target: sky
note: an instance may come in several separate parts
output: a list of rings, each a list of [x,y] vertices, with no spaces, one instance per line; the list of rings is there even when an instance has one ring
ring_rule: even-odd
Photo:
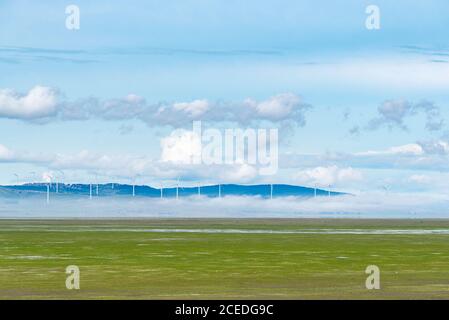
[[[173,185],[178,178],[184,185],[218,183],[285,183],[310,186],[316,185],[355,193],[374,192],[419,193],[423,195],[447,194],[449,190],[449,45],[447,41],[449,1],[405,1],[302,1],[296,0],[262,1],[175,0],[171,1],[41,1],[1,0],[0,5],[0,185],[51,180],[69,183],[94,181]],[[193,121],[201,121],[203,129],[278,129],[278,170],[273,175],[261,175],[254,165],[239,161],[231,164],[215,165],[186,163],[196,142],[192,132]],[[72,12],[65,13],[68,4],[79,7],[79,29],[68,29],[66,23]],[[366,8],[374,4],[379,11],[379,29],[368,29],[366,23],[373,13]]]

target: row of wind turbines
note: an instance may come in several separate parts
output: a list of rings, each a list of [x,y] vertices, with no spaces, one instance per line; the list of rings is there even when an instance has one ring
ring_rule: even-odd
[[[50,198],[52,182],[52,177],[48,177],[46,199],[47,204],[51,203],[50,202]],[[89,187],[89,199],[92,200],[94,195],[94,184],[90,182]],[[178,177],[176,181],[176,200],[179,200],[180,178]],[[100,191],[99,193],[99,189],[98,176],[96,174],[95,194],[98,198]],[[136,188],[135,177],[132,183],[132,197],[136,197]],[[160,199],[164,199],[164,187],[162,183],[160,185]],[[270,183],[270,199],[273,199],[274,191],[274,185]],[[222,185],[218,183],[218,197],[221,198],[222,196]],[[55,181],[55,193],[58,194],[59,192],[59,181]],[[318,197],[317,196],[318,185],[315,183],[314,190],[314,198]],[[36,183],[36,172],[29,172],[34,178],[31,183]],[[14,173],[18,184],[20,184],[20,176],[16,173]],[[63,171],[59,171],[60,177],[64,181],[65,176]],[[201,185],[198,185],[197,188],[198,192],[198,196],[201,196]],[[331,185],[328,185],[328,197],[331,197]],[[111,183],[111,188],[114,189],[114,183]]]
[[[50,197],[52,184],[51,177],[48,177],[47,186],[46,184],[47,190],[46,194],[47,204],[51,203],[50,202]],[[94,194],[94,184],[90,182],[89,187],[89,199],[93,200]],[[176,199],[179,200],[179,189],[183,187],[179,186],[180,178],[178,177],[176,184]],[[132,184],[132,197],[136,197],[136,188],[135,177]],[[36,176],[36,172],[30,172],[29,174],[33,177],[31,181],[33,184],[37,182]],[[99,191],[99,184],[97,181],[95,184],[95,194],[98,198],[100,192]],[[160,189],[160,198],[163,199],[164,197],[164,187],[161,182]],[[55,193],[58,194],[59,192],[59,181],[55,181]],[[19,174],[15,173],[13,174],[16,178],[18,186],[20,183],[20,178]],[[218,195],[220,199],[222,194],[221,189],[221,183],[218,186]],[[201,196],[201,185],[198,185],[198,196]],[[63,178],[63,182],[65,177],[64,172],[60,171],[61,175],[59,178]],[[111,188],[114,189],[114,183],[111,183]],[[95,180],[98,181],[98,177],[96,176]]]

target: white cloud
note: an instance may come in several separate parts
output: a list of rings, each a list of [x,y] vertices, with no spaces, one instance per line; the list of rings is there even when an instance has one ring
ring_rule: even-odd
[[[270,98],[264,101],[259,102],[249,99],[246,102],[250,107],[255,109],[256,112],[259,116],[268,120],[283,120],[289,117],[297,117],[298,122],[302,122],[303,113],[308,107],[302,102],[300,97],[296,95],[289,93],[280,94]]]
[[[226,166],[224,170],[220,173],[220,177],[222,181],[241,183],[249,182],[255,179],[258,175],[258,170],[253,166],[246,164],[242,164],[238,165],[231,166],[231,165]]]
[[[316,184],[321,186],[325,186],[345,183],[357,181],[360,181],[363,177],[361,172],[350,167],[343,168],[333,165],[334,166],[322,167],[318,167],[301,171],[297,173],[297,180],[301,183],[312,185]]]
[[[210,106],[208,101],[206,100],[195,100],[191,102],[175,103],[173,105],[173,109],[177,110],[178,111],[182,111],[189,115],[190,117],[195,118],[196,118],[202,115],[207,111],[208,111]]]
[[[140,177],[146,181],[170,181],[178,177],[190,181],[194,180],[213,181],[242,182],[252,181],[258,177],[258,171],[251,166],[235,164],[231,165],[191,165],[188,161],[193,151],[188,147],[193,138],[194,144],[193,149],[199,149],[199,143],[195,144],[195,139],[190,132],[179,130],[179,135],[174,134],[162,140],[163,151],[160,159],[153,159],[145,155],[115,154],[110,155],[93,152],[86,150],[70,154],[33,153],[13,151],[0,144],[0,162],[8,162],[32,164],[42,168],[41,178],[45,181],[56,172],[64,170],[68,177],[76,172],[81,173],[82,181],[86,182],[86,175],[91,178],[95,175],[102,177],[107,181],[118,179],[128,181],[134,177]]]
[[[73,120],[87,120],[92,118],[115,121],[138,119],[150,126],[164,126],[181,127],[191,124],[191,120],[201,120],[215,123],[224,122],[233,122],[240,125],[244,125],[263,120],[275,123],[284,122],[300,126],[305,125],[305,112],[311,107],[303,102],[300,97],[291,93],[282,94],[260,101],[249,99],[233,102],[210,102],[204,99],[182,102],[169,102],[149,103],[142,97],[134,94],[130,94],[123,98],[102,100],[94,97],[83,98],[75,101],[61,100],[58,90],[48,87],[36,86],[26,94],[20,94],[10,90],[0,90],[0,118],[14,118],[28,121]]]
[[[369,123],[368,128],[372,130],[385,126],[391,129],[395,127],[405,130],[408,129],[405,123],[405,120],[410,117],[420,113],[424,113],[426,118],[425,124],[425,128],[430,131],[436,131],[441,130],[444,124],[444,121],[440,114],[440,109],[432,102],[424,100],[418,103],[412,103],[406,100],[401,99],[397,100],[388,100],[382,103],[378,108],[379,117],[372,119]]]
[[[433,63],[413,58],[407,58],[402,55],[388,55],[388,57],[379,58],[371,56],[358,57],[351,57],[351,59],[338,60],[334,63],[322,63],[302,65],[295,69],[290,66],[270,68],[272,76],[288,76],[298,82],[303,83],[309,87],[313,87],[324,88],[322,87],[345,89],[349,88],[353,91],[361,88],[365,88],[371,90],[386,90],[392,92],[403,90],[437,91],[446,90],[449,86],[449,79],[447,75],[449,72],[449,64],[445,63]]]
[[[187,164],[192,163],[192,158],[196,155],[201,155],[201,144],[200,137],[192,131],[189,131],[180,129],[174,131],[167,137],[161,139],[161,161],[166,162],[178,163],[182,163]]]
[[[420,145],[426,153],[431,154],[448,155],[449,153],[449,143],[446,141],[442,140],[438,140],[436,141],[430,141],[420,142]]]
[[[8,161],[13,159],[14,157],[14,153],[6,147],[5,146],[0,144],[0,161]]]
[[[290,168],[313,168],[319,165],[323,167],[335,166],[369,169],[386,169],[409,170],[423,170],[428,171],[449,170],[449,150],[444,140],[439,141],[432,141],[424,143],[413,143],[392,147],[382,150],[371,150],[353,153],[329,152],[321,154],[301,154],[297,153],[281,154],[280,161],[280,165],[281,169]]]
[[[286,122],[300,126],[305,126],[305,112],[312,107],[304,103],[300,97],[290,93],[285,93],[266,99],[268,100],[257,101],[253,99],[245,99],[244,101],[230,102],[218,102],[212,103],[206,100],[195,100],[191,102],[179,102],[172,104],[165,103],[158,106],[157,111],[153,114],[146,114],[148,115],[141,119],[151,126],[155,123],[166,125],[177,126],[188,124],[188,121],[195,120],[201,120],[215,123],[220,122],[232,122],[241,125],[247,125],[251,123],[263,120],[275,123]]]
[[[75,196],[53,201],[50,206],[45,205],[42,197],[32,198],[22,198],[15,202],[0,201],[0,217],[7,217],[73,217],[172,217],[207,217],[211,218],[230,217],[240,218],[244,217],[277,218],[284,217],[295,218],[302,217],[391,218],[448,218],[447,205],[449,199],[447,195],[426,195],[415,193],[388,194],[382,192],[326,198],[320,197],[316,198],[286,197],[269,200],[258,197],[241,197],[229,196],[221,198],[200,198],[196,197],[182,198],[177,201],[153,198],[110,197],[100,198],[95,201],[85,201],[85,196],[79,197]]]
[[[364,156],[385,155],[416,155],[414,156],[423,155],[424,151],[421,145],[414,143],[413,144],[409,144],[398,146],[392,147],[386,150],[376,151],[369,151],[357,153],[354,155],[360,156]]]
[[[36,119],[49,117],[55,115],[58,107],[58,91],[48,87],[40,86],[34,86],[27,94],[22,94],[8,89],[0,90],[0,117],[31,120]]]
[[[421,146],[417,144],[408,144],[406,145],[399,146],[397,147],[393,147],[389,150],[391,154],[406,154],[417,155],[421,155],[423,154],[423,150]]]
[[[434,180],[429,175],[417,174],[413,175],[411,175],[408,180],[409,182],[419,184],[428,184],[432,182]]]

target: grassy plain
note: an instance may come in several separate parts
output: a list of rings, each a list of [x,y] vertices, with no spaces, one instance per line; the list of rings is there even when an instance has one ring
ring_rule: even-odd
[[[0,299],[261,299],[449,299],[449,234],[428,234],[432,230],[449,230],[449,220],[370,220],[330,219],[185,219],[172,219],[168,220],[149,219],[145,220],[0,220]],[[381,290],[367,290],[365,286],[365,268],[373,263],[381,269]],[[67,290],[65,286],[66,275],[65,268],[69,265],[77,265],[81,272],[81,290]]]

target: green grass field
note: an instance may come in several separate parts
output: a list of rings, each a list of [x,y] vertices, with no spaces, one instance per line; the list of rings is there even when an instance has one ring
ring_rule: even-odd
[[[353,220],[345,219],[323,220],[318,219],[234,220],[176,220],[0,220],[0,299],[232,299],[399,299],[449,299],[449,234],[424,234],[426,230],[449,230],[449,220]],[[381,290],[367,290],[365,286],[365,268],[373,263],[381,269]],[[77,265],[81,271],[81,290],[67,290],[65,268],[69,265]],[[406,230],[405,234],[396,234],[395,230]],[[337,233],[346,230],[349,234]],[[418,233],[409,234],[407,230]]]

